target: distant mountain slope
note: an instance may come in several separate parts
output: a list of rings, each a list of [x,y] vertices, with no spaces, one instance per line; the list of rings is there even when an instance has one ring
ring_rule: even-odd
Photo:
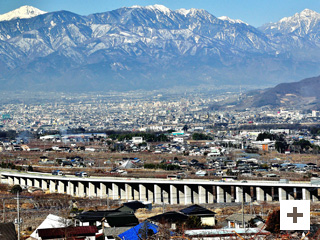
[[[308,14],[306,10],[298,15],[306,22],[311,21],[307,32],[302,23],[296,29],[300,28],[304,35],[293,35],[283,25],[271,24],[258,29],[239,20],[233,20],[227,17],[217,18],[205,10],[197,9],[181,9],[173,11],[160,4],[146,7],[136,6],[122,8],[107,12],[82,16],[66,11],[46,13],[33,9],[33,15],[26,10],[28,18],[22,18],[21,11],[32,7],[24,7],[5,16],[15,16],[9,21],[0,21],[0,78],[1,90],[16,89],[86,91],[148,89],[167,88],[185,86],[208,85],[218,88],[237,88],[241,86],[267,86],[290,80],[297,80],[307,76],[319,75],[320,71],[320,58],[318,40],[317,30],[319,26],[318,15],[314,12]],[[295,17],[285,22],[290,27]]]
[[[306,108],[318,108],[320,105],[320,76],[317,77],[309,78],[302,80],[298,82],[286,83],[282,83],[273,88],[268,89],[254,95],[249,99],[247,99],[240,105],[248,107],[255,107],[270,106],[275,107],[288,106],[288,107],[292,106]]]

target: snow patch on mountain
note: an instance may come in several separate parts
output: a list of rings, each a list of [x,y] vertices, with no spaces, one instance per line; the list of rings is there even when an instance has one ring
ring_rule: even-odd
[[[187,9],[181,8],[183,9],[179,9],[175,11],[177,13],[185,16],[185,17],[189,16],[193,17],[197,15],[201,16],[202,14],[202,17],[207,17],[207,15],[209,15],[213,17],[212,15],[205,10],[203,9],[194,9],[196,8]]]
[[[186,16],[190,13],[191,10],[190,9],[186,9],[182,8],[183,9],[179,9],[175,11],[175,12],[180,14]]]
[[[31,6],[23,6],[19,8],[4,14],[0,15],[0,21],[9,21],[15,19],[25,19],[30,18],[47,13],[48,12],[43,11]]]
[[[147,9],[149,10],[154,11],[156,11],[157,10],[167,15],[169,15],[171,12],[172,11],[168,8],[162,5],[156,4],[154,5],[149,5],[145,7],[144,7],[137,5],[132,6],[131,8]]]
[[[236,19],[232,19],[226,16],[222,16],[217,18],[223,21],[227,21],[234,24],[246,24],[248,27],[249,23],[248,25],[247,23],[242,21],[243,20]]]

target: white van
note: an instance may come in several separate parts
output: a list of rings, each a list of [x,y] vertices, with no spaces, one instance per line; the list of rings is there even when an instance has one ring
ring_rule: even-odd
[[[181,176],[179,175],[169,175],[168,174],[167,179],[172,180],[180,180],[181,178]]]

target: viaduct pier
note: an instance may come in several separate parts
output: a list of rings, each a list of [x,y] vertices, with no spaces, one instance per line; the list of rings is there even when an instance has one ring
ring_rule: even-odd
[[[320,201],[320,184],[312,184],[309,182],[295,182],[281,183],[277,181],[235,181],[225,182],[202,179],[189,179],[175,180],[148,178],[107,177],[97,177],[81,178],[73,176],[55,176],[50,174],[40,173],[33,173],[9,172],[2,171],[1,173],[1,183],[12,185],[16,184],[29,187],[37,187],[52,193],[68,194],[72,196],[95,198],[108,198],[125,201],[132,200],[150,201],[156,204],[166,203],[167,204],[200,204],[221,203],[263,201],[270,202],[284,200],[303,200]]]

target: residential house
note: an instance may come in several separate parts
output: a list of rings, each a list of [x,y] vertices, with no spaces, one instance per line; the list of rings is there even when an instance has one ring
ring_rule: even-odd
[[[174,211],[171,211],[161,214],[148,218],[149,221],[153,223],[169,223],[171,229],[176,229],[177,227],[177,225],[181,224],[187,220],[188,218],[188,216],[182,213]]]
[[[75,227],[57,228],[39,229],[38,232],[39,237],[43,240],[64,239],[81,239],[92,240],[96,240],[96,234],[98,230],[96,226],[84,226],[80,227]]]
[[[97,226],[100,234],[101,233],[102,233],[104,228],[107,227],[122,227],[135,226],[140,223],[134,214],[135,213],[122,211],[114,210],[110,210],[108,211],[89,211],[80,213],[74,217],[75,225],[78,226]]]
[[[142,141],[144,141],[142,137],[132,137],[132,142],[135,144],[139,144],[144,142]]]
[[[253,227],[249,225],[254,225],[259,228],[260,228],[264,225],[264,221],[260,216],[249,214],[245,214],[243,215],[239,213],[234,213],[226,218],[226,219],[228,223],[228,228],[242,228],[242,223],[244,220],[245,227]]]
[[[61,228],[69,226],[72,224],[72,221],[53,214],[49,214],[46,218],[37,228],[30,236],[32,239],[36,239],[40,240],[41,239],[39,235],[38,234],[38,230],[41,229],[57,228]]]
[[[216,213],[210,210],[200,206],[196,204],[193,205],[188,207],[181,210],[179,211],[182,213],[188,216],[196,216],[200,218],[201,220],[202,225],[213,226],[216,224],[216,220],[215,217]]]
[[[129,202],[123,203],[123,206],[122,206],[117,209],[118,211],[127,212],[131,212],[135,213],[137,210],[142,208],[143,209],[147,209],[151,210],[152,207],[151,204],[145,204],[139,201],[133,201]]]

